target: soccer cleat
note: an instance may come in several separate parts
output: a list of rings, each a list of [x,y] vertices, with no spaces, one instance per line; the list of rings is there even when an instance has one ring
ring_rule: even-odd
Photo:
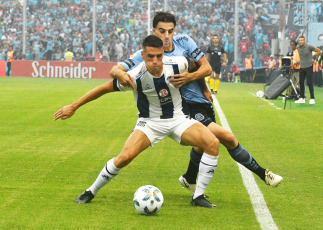
[[[294,102],[296,103],[305,103],[305,99],[304,98],[300,98],[296,101]]]
[[[315,100],[314,99],[310,99],[309,102],[309,104],[315,104]]]
[[[186,179],[182,176],[180,176],[179,181],[179,183],[182,187],[187,189],[191,194],[192,195],[194,195],[196,187],[196,184],[189,184]]]
[[[208,208],[216,208],[217,206],[211,203],[207,200],[206,199],[204,195],[204,194],[201,195],[196,198],[194,200],[192,195],[191,201],[191,205],[196,206]]]
[[[89,203],[94,197],[94,196],[91,191],[86,191],[86,189],[83,193],[76,198],[75,203]]]
[[[284,178],[280,176],[276,174],[275,174],[267,169],[266,168],[265,175],[265,183],[268,185],[273,187],[277,187],[283,179]]]

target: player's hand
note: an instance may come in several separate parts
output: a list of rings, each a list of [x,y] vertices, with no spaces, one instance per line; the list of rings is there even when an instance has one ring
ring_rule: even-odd
[[[133,81],[130,75],[126,72],[120,71],[120,72],[117,77],[118,80],[120,84],[127,87],[132,87],[130,88],[134,89],[134,86]]]
[[[71,117],[74,113],[75,113],[76,109],[73,105],[68,105],[66,106],[65,106],[58,111],[54,114],[54,120],[56,120],[60,119],[64,120]]]
[[[213,99],[211,91],[208,89],[204,91],[203,94],[208,101],[213,102]]]
[[[179,88],[190,81],[189,76],[189,74],[186,63],[185,65],[185,69],[184,72],[180,73],[182,74],[178,74],[172,75],[174,76],[170,79],[170,83],[174,85],[177,88]]]
[[[225,67],[226,66],[226,62],[224,62],[221,64]]]

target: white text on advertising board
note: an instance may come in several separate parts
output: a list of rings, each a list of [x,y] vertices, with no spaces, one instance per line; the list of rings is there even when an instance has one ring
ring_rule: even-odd
[[[88,79],[92,79],[93,74],[96,70],[96,68],[94,67],[82,67],[82,63],[78,63],[75,67],[73,63],[72,63],[68,66],[52,66],[50,62],[48,62],[44,65],[42,65],[37,61],[33,61],[32,64],[33,71],[32,74],[33,77],[50,78],[72,78],[81,79],[79,78]]]

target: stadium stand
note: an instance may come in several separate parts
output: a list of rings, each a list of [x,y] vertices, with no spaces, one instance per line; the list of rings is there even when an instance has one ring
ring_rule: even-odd
[[[92,56],[92,1],[76,0],[27,0],[27,31],[26,35],[27,45],[26,54],[22,56],[22,10],[21,1],[9,0],[0,0],[0,59],[3,59],[3,53],[9,45],[13,45],[14,49],[17,53],[17,59],[38,60],[63,60],[66,49],[72,50],[76,61],[95,60]],[[97,1],[96,45],[103,57],[103,61],[119,61],[124,59],[140,48],[140,43],[143,36],[147,34],[147,0],[124,0],[114,1]],[[220,35],[224,48],[228,55],[229,64],[233,62],[234,44],[234,1],[216,0],[207,0],[203,1],[191,0],[184,1],[180,0],[168,0],[169,11],[175,14],[178,22],[176,33],[184,33],[190,35],[205,52],[213,34]],[[259,1],[245,1],[238,7],[239,29],[239,60],[243,60],[243,56],[247,53],[252,55],[256,67],[267,66],[267,61],[271,51],[271,40],[278,36],[279,1],[261,0]],[[151,11],[152,15],[157,11],[164,10],[163,1],[151,0]],[[295,39],[300,32],[300,27],[293,26],[286,30],[286,37]],[[318,1],[313,1],[319,4],[316,8],[316,22],[323,22],[322,10],[323,4]],[[296,3],[292,1],[287,1],[292,8]],[[242,50],[243,45],[246,45],[246,50]]]

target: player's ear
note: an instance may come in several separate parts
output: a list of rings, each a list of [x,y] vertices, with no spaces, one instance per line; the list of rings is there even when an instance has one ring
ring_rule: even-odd
[[[153,29],[153,35],[155,35],[155,33],[156,29],[154,27]]]
[[[144,58],[144,54],[142,49],[141,54],[142,58]]]

